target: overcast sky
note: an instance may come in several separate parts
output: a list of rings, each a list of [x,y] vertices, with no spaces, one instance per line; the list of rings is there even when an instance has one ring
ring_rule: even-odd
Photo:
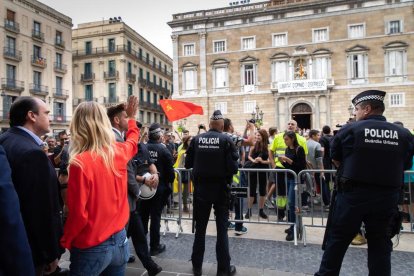
[[[172,20],[172,14],[207,9],[219,8],[229,6],[229,3],[237,0],[147,0],[51,0],[37,0],[72,18],[73,26],[75,29],[79,23],[92,22],[117,16],[121,16],[122,20],[128,25],[165,53],[172,57],[171,29],[166,23]],[[250,3],[262,2],[265,0],[251,0]]]

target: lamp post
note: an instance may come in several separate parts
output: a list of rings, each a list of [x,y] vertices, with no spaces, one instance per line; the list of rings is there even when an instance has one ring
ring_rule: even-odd
[[[252,113],[251,112],[252,120],[255,120],[255,124],[258,129],[263,125],[263,120],[264,112],[261,110],[260,109],[258,105],[256,105],[255,109]]]

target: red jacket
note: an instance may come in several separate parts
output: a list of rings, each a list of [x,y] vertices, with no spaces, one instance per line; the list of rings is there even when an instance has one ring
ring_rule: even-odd
[[[82,168],[73,164],[69,165],[69,174],[67,196],[67,202],[69,213],[68,218],[64,227],[64,234],[61,240],[61,245],[66,248],[70,249],[74,247],[82,249],[98,245],[109,238],[113,234],[123,229],[127,223],[129,216],[129,207],[127,197],[127,163],[137,153],[137,144],[139,136],[139,129],[137,128],[135,120],[128,120],[128,126],[127,139],[125,143],[117,142],[114,148],[115,152],[114,165],[120,176],[116,176],[112,171],[106,167],[102,158],[88,151],[82,153],[74,158],[82,164]]]

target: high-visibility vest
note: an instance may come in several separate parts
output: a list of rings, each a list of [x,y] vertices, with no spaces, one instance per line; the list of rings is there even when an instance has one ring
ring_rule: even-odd
[[[277,157],[278,154],[285,154],[285,151],[287,147],[284,141],[283,135],[284,137],[285,132],[283,132],[276,135],[270,148],[271,152],[272,151],[275,158],[274,160],[275,160],[276,167],[279,167],[284,168],[284,167]],[[306,139],[297,133],[296,132],[296,137],[298,141],[299,145],[303,147],[306,155],[308,154],[308,149],[306,141]]]
[[[232,181],[234,186],[239,186],[240,182],[240,171],[238,171],[237,174],[234,174],[233,177]]]

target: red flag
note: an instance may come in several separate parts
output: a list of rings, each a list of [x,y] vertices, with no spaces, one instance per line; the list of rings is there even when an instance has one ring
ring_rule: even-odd
[[[203,115],[203,109],[202,107],[189,102],[165,99],[166,100],[160,100],[160,104],[164,111],[169,121],[175,121],[189,116],[195,114]]]

